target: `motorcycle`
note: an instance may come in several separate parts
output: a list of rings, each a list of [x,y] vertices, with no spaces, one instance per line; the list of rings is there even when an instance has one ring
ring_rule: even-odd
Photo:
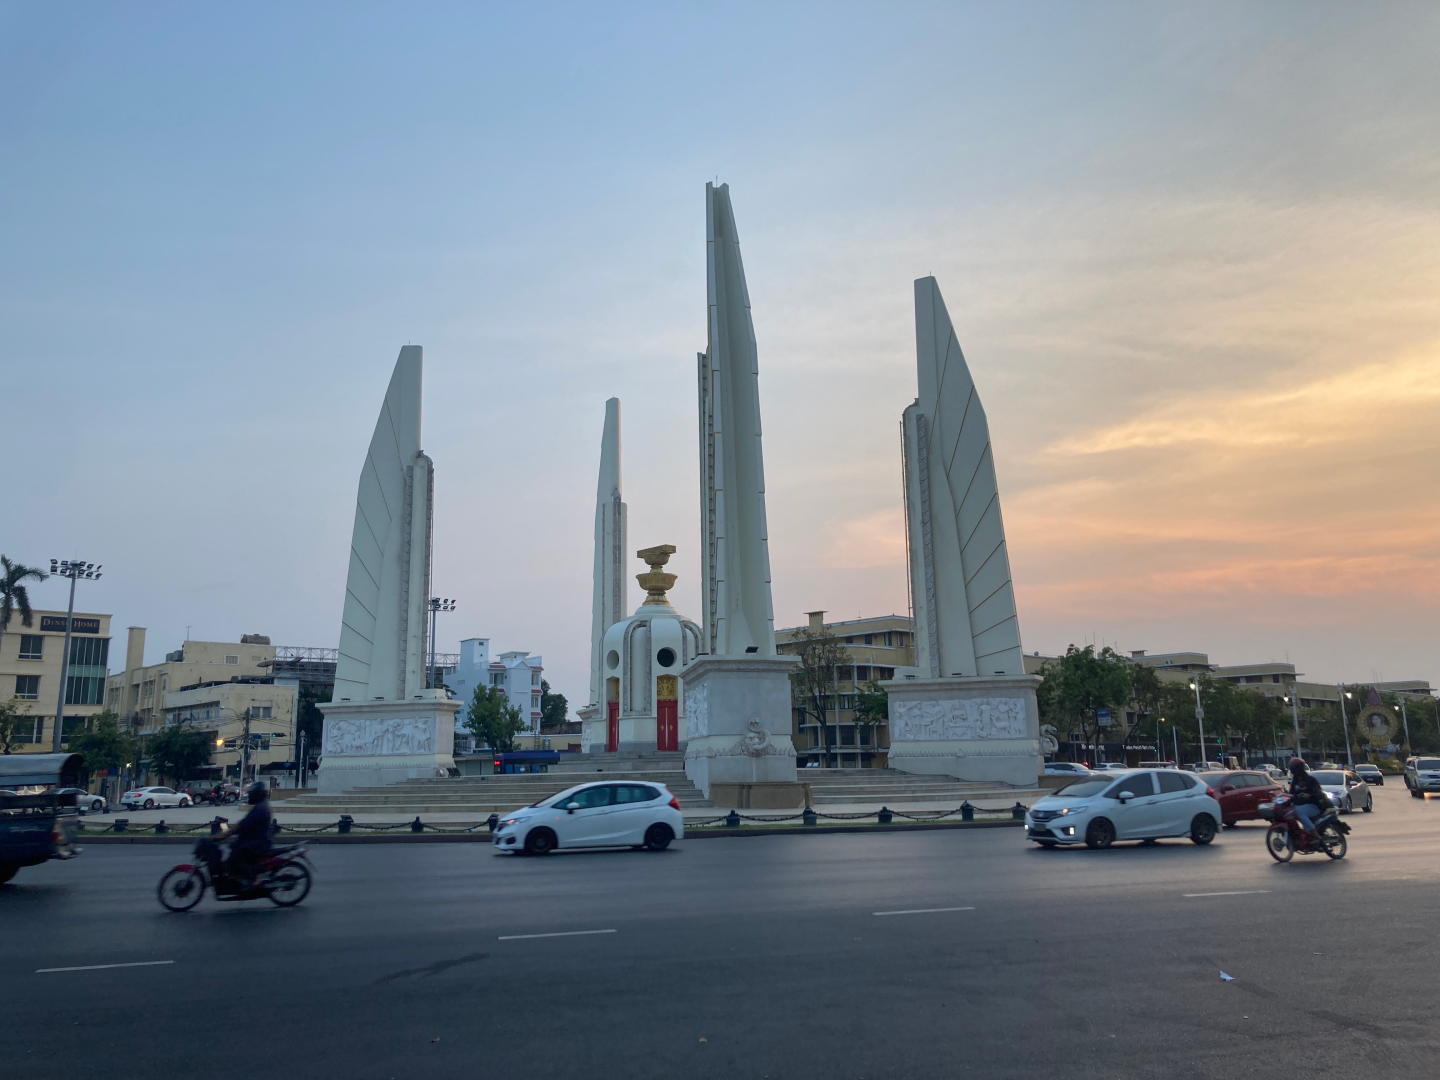
[[[1307,833],[1296,814],[1292,796],[1283,795],[1276,798],[1268,811],[1263,805],[1260,809],[1261,815],[1272,822],[1266,833],[1266,849],[1277,862],[1289,862],[1294,854],[1324,853],[1333,860],[1343,859],[1347,850],[1346,834],[1351,830],[1347,824],[1339,820],[1338,810],[1333,809],[1325,813],[1317,820],[1314,834]]]
[[[158,897],[163,906],[173,912],[189,911],[201,901],[208,887],[218,901],[238,901],[264,898],[281,907],[294,907],[307,896],[312,884],[312,872],[308,862],[308,848],[304,843],[276,849],[258,864],[254,881],[236,880],[227,870],[221,846],[214,838],[199,839],[194,849],[195,863],[176,865],[162,877],[158,887]]]

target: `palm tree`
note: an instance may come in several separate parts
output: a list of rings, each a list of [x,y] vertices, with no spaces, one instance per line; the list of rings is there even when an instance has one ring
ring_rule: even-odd
[[[30,579],[43,582],[48,576],[45,572],[11,560],[0,554],[0,639],[8,628],[14,614],[18,609],[22,625],[27,628],[33,625],[32,609],[24,582]]]

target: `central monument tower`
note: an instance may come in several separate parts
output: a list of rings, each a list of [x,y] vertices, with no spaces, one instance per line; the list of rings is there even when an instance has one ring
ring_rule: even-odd
[[[805,790],[796,780],[795,752],[791,736],[790,672],[796,660],[777,655],[774,635],[758,384],[758,358],[750,305],[728,185],[706,184],[708,320],[707,349],[697,355],[703,624],[702,653],[683,673],[688,738],[685,761],[687,775],[719,806],[789,808],[802,804]]]

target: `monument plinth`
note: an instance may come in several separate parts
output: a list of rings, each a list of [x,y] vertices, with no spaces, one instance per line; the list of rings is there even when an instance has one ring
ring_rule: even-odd
[[[320,794],[336,794],[358,787],[447,776],[454,767],[453,748],[455,717],[462,703],[446,698],[444,690],[427,690],[408,701],[336,702],[322,704],[324,726],[322,746],[323,764],[317,776],[317,789]]]
[[[889,767],[903,772],[952,776],[967,781],[998,781],[1026,788],[1036,784],[1040,734],[1036,690],[1042,681],[1035,675],[998,675],[990,677],[888,680],[879,684],[889,693]]]
[[[686,775],[719,807],[752,808],[794,808],[806,805],[807,785],[797,782],[796,756],[791,733],[791,687],[789,676],[798,658],[777,656],[719,657],[702,656],[685,671],[685,708],[688,736],[685,758]]]

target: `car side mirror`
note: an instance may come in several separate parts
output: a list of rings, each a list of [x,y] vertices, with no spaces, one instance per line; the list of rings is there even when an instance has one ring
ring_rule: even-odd
[[[568,803],[565,808],[568,813],[572,814],[581,806],[576,802],[573,801]]]
[[[1236,789],[1234,785],[1224,785],[1222,788],[1222,793],[1227,793],[1232,792]]]
[[[1122,805],[1135,797],[1134,793],[1127,790],[1119,793],[1118,798]]]

